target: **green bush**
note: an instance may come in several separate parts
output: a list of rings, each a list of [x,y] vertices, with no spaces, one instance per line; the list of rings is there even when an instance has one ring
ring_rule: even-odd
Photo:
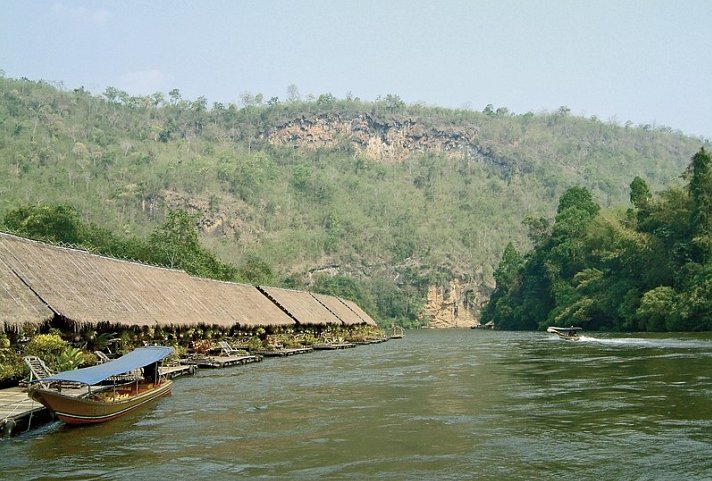
[[[0,386],[7,386],[16,384],[24,375],[24,365],[22,359],[14,350],[3,348],[0,351]]]
[[[47,366],[50,370],[59,370],[60,366],[60,358],[65,351],[69,348],[69,344],[57,334],[39,334],[30,340],[23,350],[23,355],[27,356],[31,355],[39,357]]]
[[[62,371],[75,369],[81,367],[84,363],[84,355],[81,349],[71,347],[67,347],[60,355],[57,362],[58,366],[57,367],[58,371]]]

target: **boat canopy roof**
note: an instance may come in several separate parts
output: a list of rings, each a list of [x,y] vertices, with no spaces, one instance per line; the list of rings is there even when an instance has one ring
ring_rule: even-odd
[[[138,348],[117,359],[101,364],[85,368],[65,371],[59,373],[41,380],[43,382],[53,381],[64,382],[76,382],[88,385],[94,385],[112,376],[123,374],[128,372],[157,362],[174,352],[172,347],[160,346],[147,346]]]

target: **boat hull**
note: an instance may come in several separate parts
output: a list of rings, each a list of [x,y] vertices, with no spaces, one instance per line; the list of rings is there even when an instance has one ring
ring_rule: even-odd
[[[36,400],[55,413],[58,418],[68,424],[89,424],[106,422],[121,416],[171,392],[172,380],[162,380],[159,385],[137,384],[128,385],[115,392],[108,392],[86,397],[76,397],[48,389],[32,389],[28,393],[32,399]],[[116,393],[120,394],[120,398],[108,399],[107,394],[110,396]]]

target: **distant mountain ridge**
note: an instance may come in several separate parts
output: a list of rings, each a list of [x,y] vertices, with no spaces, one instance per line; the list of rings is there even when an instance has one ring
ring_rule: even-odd
[[[124,235],[143,235],[160,223],[169,209],[183,209],[195,214],[204,244],[226,261],[239,266],[258,258],[273,270],[276,283],[303,289],[318,283],[320,278],[353,279],[367,292],[378,317],[406,324],[421,324],[437,318],[437,326],[471,322],[494,285],[492,273],[508,241],[525,250],[529,245],[524,219],[553,216],[558,197],[571,185],[586,185],[603,207],[627,206],[630,181],[638,174],[655,190],[675,181],[692,156],[706,141],[661,127],[620,125],[573,116],[564,107],[552,113],[514,115],[505,109],[487,108],[482,112],[407,105],[390,95],[377,101],[341,100],[325,94],[312,101],[247,98],[242,106],[182,99],[179,92],[136,97],[111,88],[99,97],[80,89],[65,92],[44,82],[0,77],[0,219],[17,206],[40,202],[73,205],[88,221]]]

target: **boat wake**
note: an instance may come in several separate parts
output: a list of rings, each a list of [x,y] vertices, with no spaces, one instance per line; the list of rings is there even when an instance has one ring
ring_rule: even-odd
[[[585,335],[580,335],[578,341],[581,342],[611,346],[621,346],[646,348],[679,349],[712,349],[712,341],[708,340],[694,339],[649,339],[629,337],[621,338],[602,338]]]

